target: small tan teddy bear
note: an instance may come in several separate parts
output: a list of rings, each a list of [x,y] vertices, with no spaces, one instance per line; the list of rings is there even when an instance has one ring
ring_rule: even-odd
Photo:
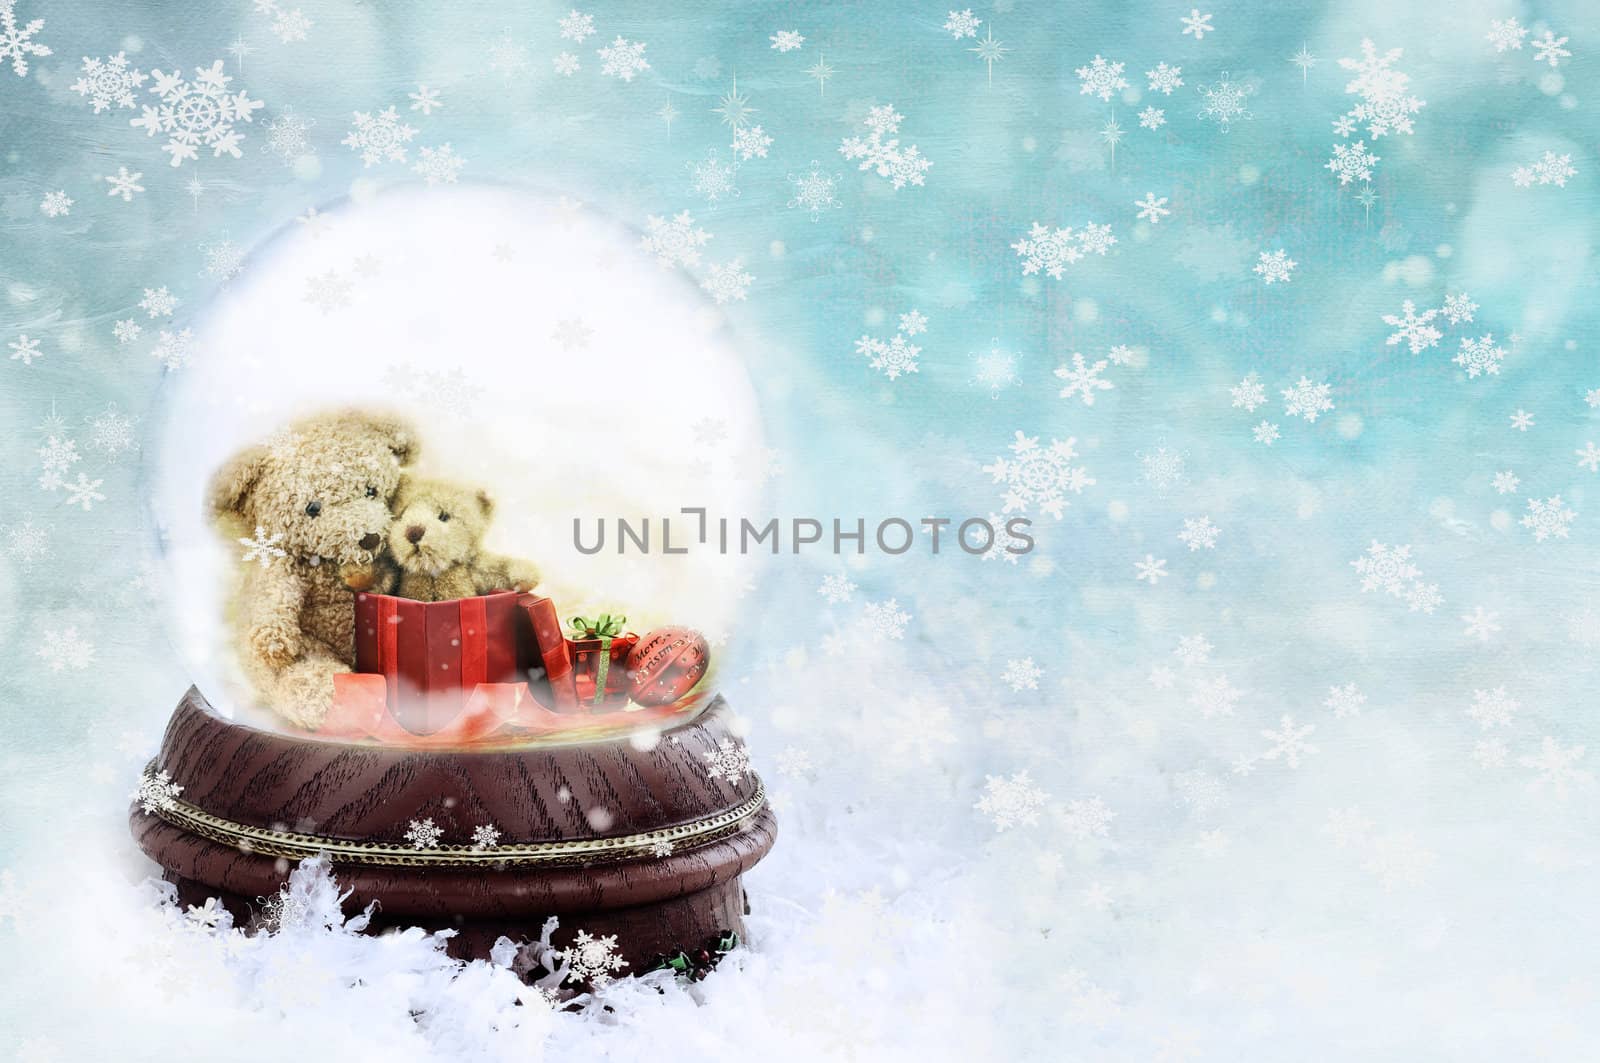
[[[220,531],[232,542],[251,539],[269,546],[240,568],[229,611],[241,664],[263,702],[291,722],[315,730],[332,702],[332,675],[350,670],[354,659],[354,592],[344,579],[345,569],[370,565],[382,549],[392,519],[391,501],[400,482],[402,466],[417,454],[419,440],[409,425],[394,416],[358,411],[341,411],[308,417],[266,442],[240,451],[218,470],[210,483],[209,504]]]
[[[541,577],[534,563],[484,552],[481,545],[495,506],[488,493],[441,480],[404,476],[392,504],[395,516],[388,530],[389,556],[378,563],[389,562],[398,568],[398,586],[391,592],[405,598],[423,601],[440,601],[474,596],[496,590],[532,590]]]

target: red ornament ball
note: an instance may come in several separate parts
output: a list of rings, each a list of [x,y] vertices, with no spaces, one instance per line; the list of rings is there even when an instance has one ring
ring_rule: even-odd
[[[625,668],[630,680],[630,697],[636,703],[648,706],[662,706],[670,704],[687,694],[705,675],[709,665],[710,653],[708,643],[699,632],[683,627],[665,627],[651,631],[637,642],[627,658]]]

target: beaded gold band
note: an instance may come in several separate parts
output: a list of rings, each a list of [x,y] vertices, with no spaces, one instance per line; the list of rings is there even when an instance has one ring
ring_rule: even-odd
[[[258,827],[223,819],[170,795],[154,805],[153,813],[168,824],[250,854],[298,860],[321,854],[338,863],[377,866],[484,868],[572,866],[592,863],[597,857],[662,857],[711,843],[742,831],[765,806],[764,788],[757,777],[755,792],[741,803],[714,816],[648,832],[586,839],[498,845],[480,848],[468,845],[440,845],[424,848],[388,842],[361,842]],[[154,762],[145,771],[147,781],[155,775]]]

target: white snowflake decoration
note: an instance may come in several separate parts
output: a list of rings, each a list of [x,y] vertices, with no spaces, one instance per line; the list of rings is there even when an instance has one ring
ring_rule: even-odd
[[[15,0],[0,0],[0,66],[9,58],[14,74],[19,77],[26,77],[29,70],[28,56],[47,57],[53,54],[50,48],[31,39],[44,25],[44,19],[34,19],[19,28],[15,16]]]
[[[1155,69],[1146,71],[1146,77],[1148,81],[1148,90],[1153,92],[1158,91],[1169,97],[1175,89],[1181,87],[1184,83],[1181,77],[1181,66],[1170,66],[1164,62],[1159,62]]]
[[[1490,31],[1485,35],[1485,39],[1494,46],[1496,52],[1503,52],[1508,49],[1522,50],[1523,42],[1529,31],[1521,26],[1515,17],[1503,20],[1492,20]]]
[[[1297,383],[1281,392],[1282,396],[1285,401],[1285,414],[1292,417],[1299,416],[1310,422],[1315,422],[1320,414],[1333,409],[1334,405],[1331,399],[1331,385],[1327,383],[1313,383],[1309,378],[1302,376]]]
[[[568,15],[559,19],[558,24],[561,38],[579,44],[595,33],[594,18],[592,14],[582,13],[574,9]]]
[[[1563,47],[1567,43],[1569,38],[1565,36],[1557,38],[1552,31],[1545,30],[1542,38],[1531,41],[1535,53],[1532,59],[1536,62],[1546,61],[1552,69],[1559,67],[1561,59],[1572,57],[1572,52]],[[4,52],[0,52],[2,58]]]
[[[61,672],[66,670],[85,671],[92,662],[95,654],[94,646],[82,637],[75,625],[68,625],[60,628],[46,627],[41,631],[40,643],[34,654],[53,672]]]
[[[1553,736],[1544,736],[1538,753],[1519,758],[1519,765],[1534,770],[1535,775],[1528,785],[1530,792],[1539,793],[1549,790],[1556,798],[1565,798],[1570,788],[1589,785],[1593,780],[1592,774],[1575,766],[1585,755],[1585,746],[1579,745],[1563,748]]]
[[[185,328],[176,332],[161,329],[158,333],[158,341],[151,353],[169,371],[180,369],[190,364],[192,360],[192,329]]]
[[[1486,334],[1476,339],[1462,338],[1458,354],[1451,360],[1465,369],[1469,378],[1475,378],[1482,374],[1497,375],[1506,352],[1494,344],[1492,334]]]
[[[286,551],[277,544],[283,540],[283,533],[275,533],[270,536],[266,534],[264,527],[257,525],[253,537],[241,537],[237,541],[246,548],[241,560],[245,563],[257,562],[260,567],[266,568],[273,559],[287,557]]]
[[[136,105],[135,93],[147,78],[146,74],[130,67],[123,51],[106,60],[84,57],[82,75],[72,86],[73,90],[90,101],[94,112],[98,114],[114,105],[132,110]]]
[[[170,155],[170,166],[177,167],[187,160],[197,160],[200,147],[211,147],[214,158],[227,154],[235,158],[243,156],[239,146],[245,136],[234,127],[237,122],[252,123],[254,111],[264,106],[262,101],[249,99],[246,92],[233,93],[227,90],[232,78],[223,73],[223,60],[215,60],[210,68],[196,67],[194,81],[185,80],[175,71],[169,75],[156,68],[151,73],[153,82],[149,90],[161,99],[157,106],[144,106],[140,117],[130,120],[130,125],[145,129],[150,137],[160,133],[168,138],[162,149]]]
[[[1472,301],[1467,293],[1463,292],[1455,295],[1447,294],[1443,306],[1439,312],[1443,314],[1450,324],[1454,325],[1463,322],[1472,322],[1474,313],[1479,309],[1478,304]]]
[[[1509,695],[1503,685],[1490,690],[1478,689],[1473,691],[1473,700],[1466,712],[1485,732],[1494,728],[1511,726],[1521,707],[1519,701]]]
[[[417,164],[412,168],[413,172],[424,178],[426,184],[433,185],[440,183],[456,183],[462,170],[466,164],[466,160],[455,154],[450,144],[446,143],[437,148],[421,147]]]
[[[1511,177],[1515,187],[1526,188],[1535,185],[1553,185],[1564,188],[1568,178],[1575,176],[1578,171],[1571,164],[1571,154],[1557,156],[1554,152],[1546,150],[1540,159],[1526,166],[1519,166],[1512,171]]]
[[[597,50],[602,62],[601,72],[603,76],[614,77],[629,83],[639,74],[650,69],[650,65],[644,57],[646,46],[645,42],[631,42],[618,35],[609,46]]]
[[[1361,577],[1361,588],[1363,592],[1380,589],[1395,597],[1403,596],[1409,584],[1421,577],[1422,573],[1411,561],[1411,546],[1405,545],[1391,547],[1373,540],[1365,555],[1350,563]]]
[[[1565,507],[1561,496],[1557,495],[1543,500],[1529,499],[1527,503],[1528,511],[1520,520],[1520,524],[1533,532],[1535,541],[1543,541],[1549,538],[1567,538],[1570,533],[1570,527],[1576,516],[1575,512]]]
[[[725,737],[719,741],[715,750],[704,753],[708,775],[713,779],[721,778],[736,786],[750,770],[748,752],[745,746]]]
[[[1115,386],[1109,381],[1103,379],[1098,375],[1106,369],[1108,362],[1102,358],[1089,365],[1081,353],[1073,352],[1071,356],[1072,364],[1059,366],[1054,371],[1054,375],[1066,383],[1059,392],[1059,397],[1069,399],[1076,395],[1081,395],[1084,406],[1093,406],[1095,399],[1095,391],[1108,390]]]
[[[1243,692],[1232,685],[1226,673],[1210,677],[1197,678],[1190,687],[1189,704],[1198,710],[1203,719],[1233,716],[1235,703],[1243,696]]]
[[[1281,716],[1278,730],[1262,729],[1259,734],[1269,742],[1269,747],[1259,756],[1259,760],[1276,760],[1281,758],[1285,765],[1291,768],[1299,767],[1302,757],[1316,753],[1319,748],[1305,740],[1317,729],[1313,724],[1296,727],[1291,716],[1286,714]]]
[[[647,234],[642,238],[641,245],[644,250],[654,255],[663,267],[697,265],[701,259],[699,250],[712,236],[704,230],[697,228],[689,211],[683,211],[669,219],[653,215],[647,218]]]
[[[1353,682],[1340,686],[1330,686],[1327,699],[1323,702],[1324,706],[1332,710],[1335,717],[1341,719],[1360,715],[1362,707],[1368,698],[1361,692]]]
[[[727,263],[719,264],[713,263],[708,266],[706,275],[702,280],[701,287],[711,295],[717,304],[724,304],[730,301],[742,301],[746,299],[748,290],[754,279],[752,275],[742,268],[742,258],[737,257]]]
[[[579,930],[571,946],[562,952],[562,957],[569,966],[567,980],[573,983],[587,983],[597,989],[603,988],[613,980],[613,973],[629,965],[619,954],[616,935],[593,936],[584,930]]]
[[[1288,257],[1283,248],[1272,252],[1260,252],[1254,272],[1260,276],[1265,284],[1270,285],[1276,282],[1290,283],[1291,279],[1291,272],[1299,264]]]
[[[438,848],[444,831],[434,823],[432,817],[409,820],[404,836],[414,850],[425,850]]]
[[[1019,825],[1036,826],[1040,812],[1050,796],[1032,782],[1026,769],[1013,774],[1010,778],[986,776],[985,791],[974,807],[991,818],[998,831],[1002,832]]]
[[[1147,105],[1138,115],[1140,127],[1155,131],[1165,124],[1164,110]]]
[[[835,190],[840,178],[839,173],[830,174],[823,171],[817,161],[813,159],[808,170],[798,174],[792,173],[787,176],[788,183],[793,187],[794,195],[788,202],[788,208],[805,210],[810,213],[813,221],[817,220],[823,211],[841,207],[842,203],[836,198]]]
[[[169,772],[164,769],[156,772],[143,774],[132,798],[141,805],[143,813],[148,815],[163,811],[170,811],[177,805],[179,795],[185,788],[174,782]]]
[[[10,359],[14,361],[20,361],[25,366],[31,366],[34,360],[43,356],[39,348],[40,341],[29,337],[25,332],[14,341],[7,345],[12,352]]]
[[[1339,143],[1333,144],[1333,155],[1325,167],[1336,175],[1341,185],[1349,184],[1353,179],[1370,183],[1374,166],[1381,158],[1368,152],[1363,141],[1358,141],[1354,145]]]
[[[1136,573],[1135,577],[1136,581],[1146,581],[1152,586],[1157,585],[1159,580],[1169,575],[1166,566],[1166,559],[1156,559],[1153,554],[1147,554],[1144,560],[1135,562]]]
[[[981,24],[982,20],[975,17],[971,9],[966,9],[959,12],[951,11],[943,26],[944,30],[950,33],[953,39],[958,40],[965,38],[975,38],[977,27]]]
[[[1404,300],[1400,315],[1383,315],[1382,321],[1397,330],[1386,338],[1388,346],[1406,342],[1411,353],[1416,354],[1429,347],[1436,346],[1443,334],[1430,323],[1441,311],[1430,309],[1417,316],[1414,303],[1410,300]]]
[[[766,158],[770,147],[773,143],[773,137],[765,135],[761,125],[742,125],[733,132],[732,150],[744,161],[749,161],[754,158]]]
[[[1252,413],[1266,402],[1265,388],[1257,375],[1253,372],[1242,379],[1239,384],[1230,389],[1233,408],[1241,408]]]
[[[376,114],[365,112],[353,112],[354,124],[342,143],[361,154],[364,168],[385,162],[407,162],[407,144],[416,134],[417,130],[399,119],[395,107],[391,106]]]
[[[1031,657],[1007,660],[1000,679],[1014,692],[1019,692],[1025,689],[1037,689],[1039,680],[1043,675],[1043,669],[1035,665]]]
[[[1102,101],[1109,101],[1113,94],[1128,87],[1128,83],[1122,76],[1125,64],[1120,62],[1110,62],[1097,53],[1091,62],[1074,70],[1080,81],[1080,95],[1097,95]]]
[[[1263,420],[1254,427],[1252,431],[1253,440],[1267,446],[1271,446],[1281,435],[1279,425]]]
[[[142,172],[130,173],[125,166],[119,166],[117,175],[105,175],[104,180],[111,186],[107,192],[107,196],[120,196],[124,202],[131,202],[134,195],[145,191],[144,187],[139,183],[143,176]]]
[[[1214,549],[1220,532],[1219,528],[1211,522],[1207,516],[1196,519],[1184,519],[1183,527],[1177,537],[1193,552],[1202,549]]]
[[[842,574],[832,574],[824,576],[818,591],[830,605],[850,601],[858,587],[848,576]]]
[[[1180,19],[1184,27],[1182,31],[1182,35],[1192,35],[1197,41],[1203,40],[1205,33],[1215,31],[1209,20],[1214,16],[1209,13],[1202,15],[1195,7],[1189,15]]]
[[[691,176],[692,191],[714,204],[723,197],[737,197],[740,193],[736,183],[738,168],[735,162],[722,162],[716,149],[710,149],[704,161],[692,161],[686,164]]]
[[[1215,83],[1201,86],[1200,91],[1204,101],[1198,115],[1202,120],[1209,119],[1216,121],[1224,133],[1230,131],[1232,122],[1249,120],[1252,116],[1246,104],[1255,90],[1252,84],[1232,82],[1229,72],[1223,71]]]
[[[309,137],[310,130],[315,124],[315,119],[308,119],[296,114],[292,108],[286,108],[265,125],[268,150],[288,164],[314,153]]]
[[[1042,271],[1054,279],[1062,279],[1064,268],[1091,253],[1103,256],[1117,242],[1109,224],[1101,226],[1091,222],[1082,230],[1076,231],[1069,227],[1051,229],[1034,221],[1029,232],[1011,246],[1023,260],[1023,275],[1029,275]]]
[[[1000,457],[982,469],[993,476],[993,482],[1005,484],[1003,513],[1027,512],[1030,505],[1037,505],[1044,512],[1060,520],[1068,504],[1067,494],[1080,494],[1084,488],[1095,483],[1086,469],[1072,464],[1077,457],[1075,436],[1064,441],[1053,439],[1048,447],[1040,447],[1037,436],[1028,437],[1018,430],[1011,446],[1012,458]]]
[[[784,54],[801,48],[806,38],[796,30],[780,30],[769,37],[772,49]]]
[[[1134,205],[1138,207],[1137,218],[1141,220],[1147,220],[1153,225],[1158,224],[1161,218],[1172,213],[1165,205],[1168,201],[1167,197],[1157,198],[1153,192],[1147,192],[1142,201],[1135,201]]]
[[[904,374],[917,373],[919,368],[916,359],[922,348],[909,342],[903,333],[896,333],[894,337],[886,342],[871,336],[864,335],[856,341],[856,352],[867,357],[871,368],[883,372],[888,379],[893,380]]]
[[[869,602],[864,605],[862,622],[868,633],[877,641],[903,639],[906,628],[912,618],[910,614],[900,608],[896,599],[892,598],[882,602]]]
[[[868,131],[866,139],[858,136],[844,138],[838,151],[847,159],[859,160],[858,170],[873,171],[879,176],[889,180],[893,189],[898,190],[906,185],[921,186],[925,184],[925,175],[932,163],[921,155],[915,144],[903,149],[896,135],[903,118],[891,105],[872,106],[863,123]]]
[[[169,290],[165,285],[157,289],[143,288],[143,297],[138,305],[141,309],[145,310],[150,318],[171,317],[180,301]]]
[[[498,827],[491,824],[473,827],[471,841],[472,849],[479,852],[498,848],[501,836],[501,832]]]

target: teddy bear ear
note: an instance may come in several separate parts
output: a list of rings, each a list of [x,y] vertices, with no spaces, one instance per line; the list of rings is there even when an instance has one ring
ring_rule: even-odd
[[[208,492],[208,503],[213,516],[219,519],[242,517],[244,505],[262,469],[266,456],[266,448],[257,446],[249,448],[234,456],[214,473]]]
[[[355,420],[381,438],[402,466],[414,462],[420,451],[420,439],[416,431],[407,420],[389,413],[363,411],[349,415]]]
[[[487,491],[481,489],[475,492],[475,497],[478,503],[483,516],[487,518],[492,515],[495,507],[494,501]]]

